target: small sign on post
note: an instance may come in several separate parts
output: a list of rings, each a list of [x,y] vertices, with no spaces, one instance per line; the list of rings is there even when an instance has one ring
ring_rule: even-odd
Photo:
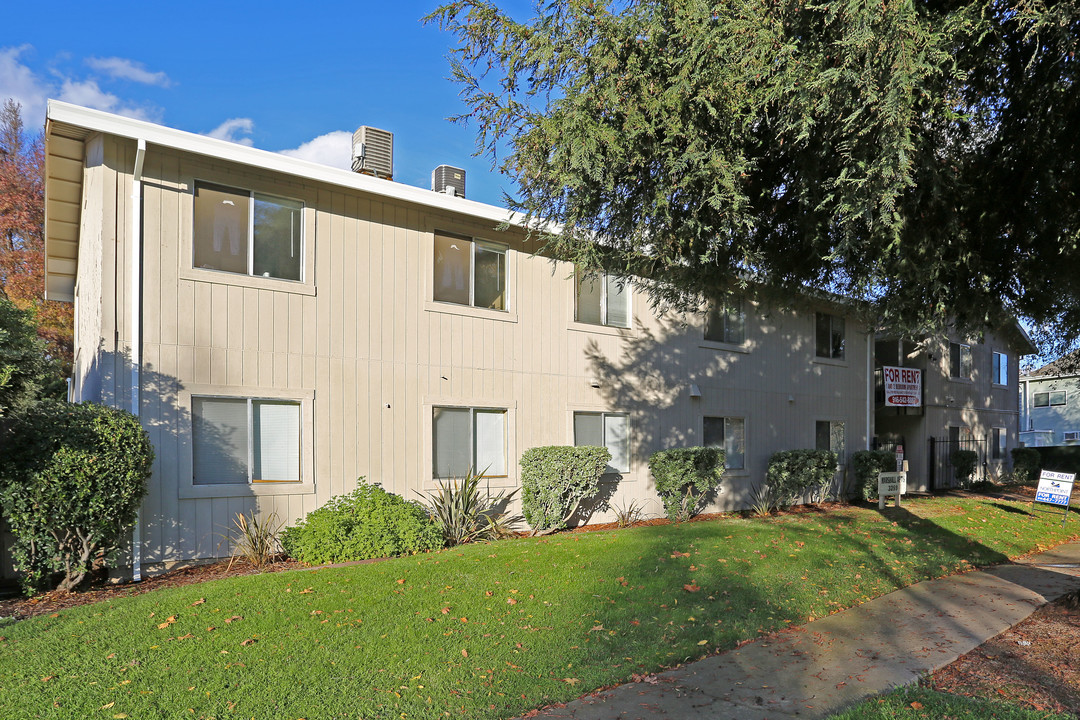
[[[896,507],[901,507],[901,496],[906,493],[907,472],[897,472],[889,473],[880,471],[878,481],[879,509],[885,509],[887,497],[891,496],[895,496],[896,500]]]
[[[1062,526],[1066,521],[1070,505],[1071,495],[1076,475],[1072,473],[1065,473],[1043,470],[1040,475],[1040,479],[1035,498],[1032,503],[1033,507],[1036,502],[1064,508]]]
[[[895,450],[896,460],[896,471],[901,473],[904,469],[904,449],[902,445],[897,445]]]

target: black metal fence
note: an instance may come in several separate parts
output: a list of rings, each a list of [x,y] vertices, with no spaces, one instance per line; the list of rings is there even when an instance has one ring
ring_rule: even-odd
[[[988,453],[988,438],[979,438],[956,440],[930,437],[928,443],[928,487],[930,491],[958,488],[963,486],[962,482],[956,478],[956,469],[952,461],[953,453],[959,450],[975,451],[977,459],[974,472],[969,481],[973,482],[983,479]]]

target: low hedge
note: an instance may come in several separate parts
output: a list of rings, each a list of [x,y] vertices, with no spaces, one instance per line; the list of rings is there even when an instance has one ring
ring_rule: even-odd
[[[358,488],[347,494],[333,497],[325,504],[282,532],[281,545],[289,556],[304,563],[315,564],[335,563],[419,553],[441,548],[444,542],[440,529],[418,503],[408,501],[375,485],[369,485],[361,476]]]
[[[950,462],[953,466],[955,479],[962,487],[966,487],[970,485],[978,463],[978,455],[976,451],[970,450],[955,450],[950,455]]]
[[[881,450],[862,450],[852,453],[852,463],[856,479],[858,495],[865,501],[876,501],[878,497],[878,476],[880,472],[894,472],[896,467],[896,455],[893,451]]]
[[[838,459],[836,453],[825,450],[800,449],[776,452],[770,458],[765,481],[779,504],[785,506],[790,505],[807,491],[812,490],[815,497],[821,496],[834,478]]]
[[[1014,481],[1023,484],[1035,483],[1038,479],[1043,460],[1039,449],[1029,447],[1019,447],[1011,450],[1013,468],[1012,472]]]
[[[709,493],[718,487],[724,472],[725,453],[722,449],[714,447],[689,447],[664,450],[651,454],[648,464],[655,482],[657,492],[662,499],[668,518],[676,522],[688,520],[699,512],[702,499]]]

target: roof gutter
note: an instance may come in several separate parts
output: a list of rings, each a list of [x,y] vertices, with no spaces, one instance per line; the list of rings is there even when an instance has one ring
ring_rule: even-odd
[[[130,311],[130,412],[138,418],[140,415],[141,385],[142,261],[142,180],[147,141],[143,138],[138,138],[131,192],[130,273],[129,307]],[[132,532],[132,581],[141,582],[141,502]]]

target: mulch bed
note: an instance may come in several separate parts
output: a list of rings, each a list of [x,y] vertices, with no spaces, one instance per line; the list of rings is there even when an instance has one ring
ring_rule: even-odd
[[[14,617],[19,620],[39,615],[51,614],[67,608],[113,599],[137,595],[163,588],[184,586],[223,578],[259,573],[258,569],[242,561],[233,562],[231,568],[228,560],[214,563],[194,565],[147,578],[138,583],[110,583],[100,576],[95,578],[86,589],[75,592],[63,592],[57,591],[29,598],[19,596],[0,600],[0,618]],[[305,567],[300,563],[290,560],[281,560],[262,569],[261,572],[277,572]]]
[[[985,643],[924,680],[923,685],[936,690],[965,696],[996,699],[1043,712],[1049,711],[1080,716],[1080,593],[1073,593],[1035,611],[1029,618]]]

